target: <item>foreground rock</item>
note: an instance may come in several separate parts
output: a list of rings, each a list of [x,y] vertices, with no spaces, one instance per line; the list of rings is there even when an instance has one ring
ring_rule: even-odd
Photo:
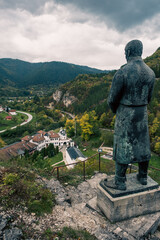
[[[0,239],[9,240],[17,240],[22,239],[22,237],[23,235],[21,230],[16,227],[13,227],[11,223],[12,219],[12,217],[8,215],[2,214],[0,216]]]
[[[56,199],[57,205],[53,209],[52,214],[46,214],[42,217],[36,217],[34,213],[30,215],[17,209],[13,209],[12,211],[8,211],[8,216],[15,215],[18,217],[14,217],[10,224],[10,228],[12,230],[6,232],[7,228],[8,221],[4,217],[0,225],[2,229],[3,234],[1,233],[1,239],[8,239],[4,236],[11,236],[12,238],[12,233],[17,235],[16,239],[20,239],[20,233],[16,227],[23,225],[23,231],[30,236],[26,239],[43,239],[42,234],[46,229],[50,229],[51,231],[56,232],[60,230],[66,226],[71,227],[75,229],[81,229],[86,230],[97,237],[97,239],[102,240],[115,240],[119,239],[128,240],[147,239],[156,240],[160,239],[158,230],[154,235],[154,232],[158,226],[160,217],[160,213],[134,218],[128,221],[125,221],[114,224],[111,224],[102,214],[96,206],[97,185],[102,179],[106,178],[106,174],[97,174],[91,178],[91,179],[81,183],[77,188],[70,186],[64,187],[56,180],[51,179],[50,181],[40,178],[37,180],[40,182],[46,187],[50,189],[52,192],[57,194]],[[156,225],[154,230],[153,223],[157,220]],[[17,231],[13,231],[13,229],[17,229]]]

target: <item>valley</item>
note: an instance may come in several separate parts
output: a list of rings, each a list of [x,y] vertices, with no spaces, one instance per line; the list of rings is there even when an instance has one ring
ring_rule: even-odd
[[[80,67],[72,64],[60,63],[42,63],[32,64],[17,60],[3,59],[0,62],[0,77],[1,95],[0,104],[8,108],[16,110],[17,115],[13,116],[13,121],[3,119],[9,114],[6,112],[0,112],[1,131],[7,128],[7,131],[0,132],[0,150],[5,149],[9,146],[13,147],[8,152],[16,152],[15,156],[7,157],[7,149],[4,151],[6,155],[1,154],[0,163],[0,199],[1,207],[5,212],[8,208],[9,213],[14,212],[14,220],[26,235],[26,238],[34,235],[39,237],[46,236],[53,236],[53,230],[50,223],[48,233],[42,223],[48,214],[49,218],[53,218],[53,212],[59,207],[67,207],[75,203],[70,199],[65,196],[65,200],[61,201],[65,195],[56,196],[56,190],[49,187],[50,182],[54,181],[54,184],[61,184],[59,189],[65,188],[77,191],[78,186],[84,185],[96,177],[100,168],[101,175],[105,174],[110,175],[114,174],[115,164],[111,157],[107,157],[107,151],[99,155],[100,149],[108,147],[112,149],[113,145],[113,133],[115,116],[108,107],[107,101],[109,90],[116,70],[103,72],[85,67]],[[149,174],[152,178],[160,184],[160,177],[159,173],[160,165],[160,78],[158,71],[152,99],[148,107],[148,118],[152,155],[150,163]],[[84,169],[84,161],[80,161],[75,167],[70,169],[65,166],[64,153],[67,147],[72,147],[71,142],[79,150],[86,160]],[[18,219],[21,213],[23,222],[27,214],[27,223],[29,217],[37,219],[37,227],[41,222],[42,230],[35,229],[28,232],[24,222],[20,224]],[[159,57],[160,53],[159,48],[152,56],[145,59],[146,63],[155,70],[154,65]],[[33,117],[30,122],[26,122],[28,118],[23,112],[30,113]],[[60,233],[56,230],[55,236],[65,234],[65,229]],[[65,129],[66,134],[59,137],[61,129]],[[138,171],[136,165],[132,168],[132,172]],[[57,183],[57,175],[61,183]],[[19,203],[17,210],[15,203]],[[88,239],[92,239],[90,234]],[[84,182],[84,173],[86,182]],[[99,164],[99,156],[101,161]],[[88,228],[91,234],[91,229]],[[79,204],[78,199],[76,203]]]

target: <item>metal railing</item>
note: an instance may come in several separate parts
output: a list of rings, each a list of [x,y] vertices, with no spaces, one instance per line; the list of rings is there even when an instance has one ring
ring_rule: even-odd
[[[101,157],[100,155],[103,153],[97,153],[88,158],[82,161],[80,161],[73,163],[59,166],[55,167],[52,169],[52,173],[56,171],[57,173],[57,178],[59,181],[60,177],[60,173],[59,169],[64,168],[65,168],[72,165],[75,166],[73,165],[83,164],[83,179],[85,182],[86,178],[86,162],[91,159],[92,159],[97,156],[99,155],[99,159],[98,157],[99,161],[98,168],[99,173],[101,170]]]
[[[56,172],[57,180],[59,180],[61,176],[60,177],[60,169],[67,168],[65,167],[71,166],[75,166],[79,164],[82,164],[83,165],[83,169],[82,173],[83,171],[82,177],[83,175],[83,181],[87,180],[86,179],[86,162],[98,156],[98,171],[100,174],[101,170],[101,154],[107,154],[103,152],[99,152],[95,154],[82,161],[80,161],[73,163],[59,166],[55,166],[52,170],[52,173]],[[138,167],[134,166],[136,165],[128,164],[128,168],[129,170],[128,172],[129,174],[132,173],[132,170],[138,170]],[[150,166],[148,167],[152,169],[154,170],[159,171],[160,171],[160,169]],[[110,154],[109,154],[106,155],[112,157],[114,156]],[[64,176],[64,175],[62,176],[63,178]],[[91,164],[90,167],[92,166]]]

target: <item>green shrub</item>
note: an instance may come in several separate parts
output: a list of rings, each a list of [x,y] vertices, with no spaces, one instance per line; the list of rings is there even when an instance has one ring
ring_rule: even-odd
[[[101,139],[103,143],[104,141],[104,146],[113,147],[113,132],[111,131],[106,131],[108,130],[104,131],[103,131],[101,135]]]
[[[19,179],[19,176],[16,174],[12,173],[8,173],[4,175],[6,176],[3,178],[4,185],[12,185],[16,183]]]
[[[77,230],[73,229],[70,227],[64,227],[61,232],[59,232],[57,233],[58,237],[66,239],[73,239],[88,240],[96,240],[97,238],[86,231],[84,230]]]
[[[5,209],[15,207],[18,205],[20,208],[26,207],[28,208],[28,212],[32,212],[39,216],[44,214],[45,213],[50,213],[55,203],[55,196],[48,189],[44,189],[41,185],[35,182],[35,177],[34,173],[21,169],[16,168],[16,169],[11,168],[6,170],[7,171],[3,173],[3,175],[0,179],[0,202],[1,206]]]
[[[70,227],[64,227],[62,230],[56,233],[57,232],[52,232],[50,228],[46,229],[42,235],[43,238],[41,239],[50,240],[67,240],[65,239],[72,240],[96,240],[97,238],[86,231],[84,230],[79,230],[81,229],[77,230],[73,229]]]

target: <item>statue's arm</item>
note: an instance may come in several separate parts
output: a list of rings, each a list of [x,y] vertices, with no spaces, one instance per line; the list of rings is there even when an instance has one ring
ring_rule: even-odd
[[[121,70],[119,70],[115,75],[112,81],[112,83],[108,99],[109,108],[110,107],[113,113],[116,113],[116,111],[118,107],[122,96],[123,90],[123,74]]]
[[[150,83],[149,87],[148,100],[148,104],[151,100],[152,94],[153,92],[155,79],[155,74],[151,82]]]

